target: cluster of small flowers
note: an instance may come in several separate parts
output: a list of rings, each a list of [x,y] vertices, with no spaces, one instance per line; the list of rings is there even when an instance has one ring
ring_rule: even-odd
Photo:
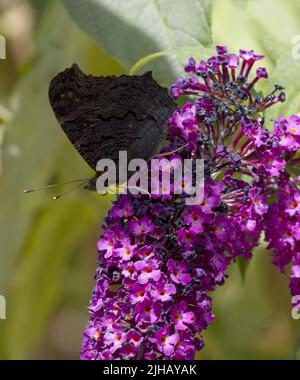
[[[271,204],[267,213],[265,229],[266,233],[266,239],[269,243],[268,248],[273,250],[273,263],[283,272],[288,264],[292,263],[291,270],[290,286],[291,296],[300,296],[300,191],[299,182],[300,178],[293,180],[286,174],[281,176],[276,194],[277,201]],[[299,301],[293,302],[294,307]]]
[[[259,79],[268,77],[266,68],[259,66],[253,79],[249,80],[249,74],[255,62],[264,58],[251,51],[241,50],[239,56],[227,53],[226,47],[218,46],[216,56],[198,64],[191,58],[185,71],[192,75],[186,79],[180,77],[170,90],[175,99],[180,95],[193,95],[194,99],[175,111],[168,122],[168,135],[169,145],[164,151],[170,153],[170,158],[203,158],[205,163],[205,174],[204,199],[199,205],[187,206],[184,201],[185,195],[163,195],[150,197],[146,195],[120,195],[107,216],[103,235],[98,242],[99,266],[95,276],[96,283],[89,308],[91,315],[88,326],[85,330],[81,355],[82,359],[194,359],[196,354],[204,345],[201,333],[215,318],[211,310],[211,297],[207,294],[225,282],[227,266],[239,256],[249,260],[263,230],[274,253],[274,263],[281,268],[293,261],[291,291],[300,295],[300,234],[299,230],[300,214],[300,196],[296,181],[291,179],[288,169],[299,161],[296,156],[300,143],[300,118],[293,116],[289,119],[280,118],[271,132],[265,128],[262,112],[275,103],[284,101],[285,97],[282,86],[276,85],[274,91],[264,98],[254,95],[253,87]],[[161,170],[171,170],[162,166]]]

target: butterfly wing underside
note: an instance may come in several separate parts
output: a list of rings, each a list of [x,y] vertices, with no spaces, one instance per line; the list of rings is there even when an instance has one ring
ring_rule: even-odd
[[[88,164],[95,170],[98,161],[103,158],[110,158],[118,164],[119,151],[127,151],[128,159],[141,158],[147,161],[157,152],[164,138],[165,122],[176,108],[175,104],[169,96],[166,89],[158,85],[149,72],[140,76],[131,76],[123,75],[118,77],[110,76],[100,76],[84,75],[76,64],[58,74],[51,82],[49,90],[49,99],[57,119],[68,138]]]

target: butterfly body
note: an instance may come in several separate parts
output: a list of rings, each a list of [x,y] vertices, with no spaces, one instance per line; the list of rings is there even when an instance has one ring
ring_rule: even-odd
[[[137,158],[141,158],[147,161],[158,152],[165,137],[165,123],[167,119],[176,109],[176,105],[169,96],[166,89],[161,87],[152,77],[150,72],[140,76],[131,76],[123,75],[118,77],[110,76],[100,76],[84,75],[76,64],[58,74],[51,82],[49,89],[49,99],[57,119],[70,141],[89,165],[96,171],[97,162],[101,159],[108,158],[113,160],[118,167],[119,151],[127,151],[128,161]],[[88,188],[95,189],[95,179],[91,179]],[[96,177],[101,173],[96,173]]]

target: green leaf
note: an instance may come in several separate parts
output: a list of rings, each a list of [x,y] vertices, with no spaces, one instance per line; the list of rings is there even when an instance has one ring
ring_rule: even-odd
[[[238,266],[242,281],[244,283],[246,277],[246,273],[248,269],[249,265],[251,261],[248,259],[243,258],[245,257],[240,256],[237,258],[237,262]]]
[[[251,259],[246,259],[242,256],[237,257],[237,263],[242,282],[243,283],[245,283],[247,273],[251,264],[253,260],[253,257],[262,255],[266,250],[267,249],[266,247],[267,245],[264,240],[264,235],[262,234],[259,239],[259,243],[257,247],[254,248],[252,252],[253,256]]]
[[[93,218],[93,207],[87,208],[83,202],[73,201],[65,201],[63,205],[56,203],[54,207],[46,208],[38,218],[39,222],[31,232],[31,237],[23,251],[23,259],[11,281],[13,288],[7,298],[7,305],[8,313],[4,335],[0,341],[5,341],[6,356],[11,359],[23,359],[37,343],[46,326],[54,312],[63,293],[64,285],[64,269],[69,263],[71,254],[80,241],[82,236],[90,229]]]
[[[295,343],[293,348],[292,355],[291,359],[295,360],[299,360],[300,358],[300,329],[299,329],[297,334]]]
[[[115,57],[128,71],[140,60],[158,53],[162,57],[161,52],[169,51],[175,58],[165,57],[155,62],[151,62],[151,68],[158,79],[163,82],[169,84],[181,71],[182,58],[187,59],[177,52],[183,48],[200,49],[211,45],[212,41],[211,32],[211,13],[213,0],[137,0],[125,1],[117,0],[113,1],[107,0],[63,0],[64,4],[78,25],[98,42],[110,56]]]
[[[6,108],[6,107],[1,104],[0,105],[0,123],[5,123],[10,121],[12,117],[11,111]]]
[[[36,13],[35,18],[35,22],[38,23],[40,19],[46,11],[48,6],[49,6],[50,2],[55,2],[58,0],[29,0],[30,3],[34,9]]]

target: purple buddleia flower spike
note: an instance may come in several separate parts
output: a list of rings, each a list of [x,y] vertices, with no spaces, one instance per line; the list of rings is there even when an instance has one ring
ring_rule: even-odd
[[[172,152],[169,157],[182,161],[187,158],[199,158],[204,160],[204,198],[195,205],[188,206],[185,202],[185,195],[120,195],[114,203],[106,219],[103,234],[98,242],[99,264],[95,277],[95,285],[89,309],[91,316],[85,333],[80,358],[89,360],[122,359],[194,359],[197,352],[204,347],[202,333],[214,320],[211,295],[218,285],[222,285],[228,276],[227,269],[240,256],[250,260],[263,230],[273,255],[273,263],[282,270],[292,262],[290,290],[293,296],[300,293],[300,206],[299,179],[291,177],[289,169],[300,164],[298,152],[300,145],[300,118],[294,115],[288,119],[281,117],[275,122],[274,128],[265,128],[263,113],[269,107],[286,99],[279,84],[265,97],[258,95],[254,88],[258,81],[268,78],[267,69],[260,66],[251,74],[254,65],[264,57],[251,51],[241,50],[240,55],[228,54],[226,46],[217,46],[217,55],[199,63],[191,57],[186,68],[187,78],[180,77],[170,90],[175,99],[182,95],[192,96],[182,108],[178,108],[167,122],[168,145],[162,152]],[[162,185],[158,179],[155,187]]]

